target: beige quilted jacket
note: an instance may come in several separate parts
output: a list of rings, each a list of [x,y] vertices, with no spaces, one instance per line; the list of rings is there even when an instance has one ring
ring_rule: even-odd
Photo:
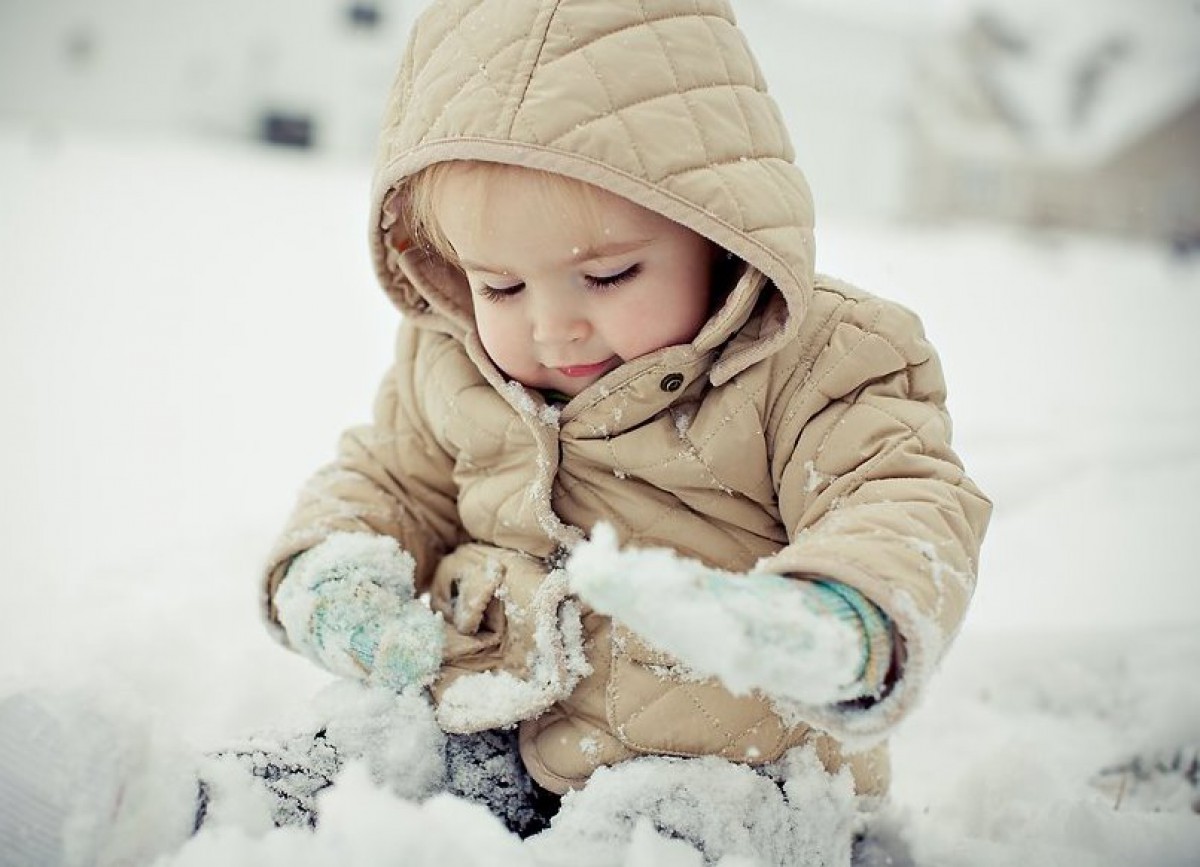
[[[724,0],[450,0],[435,3],[416,26],[387,108],[376,181],[371,239],[380,281],[403,314],[393,366],[382,383],[372,424],[346,433],[336,462],[311,480],[271,558],[266,583],[266,610],[291,558],[337,529],[394,535],[417,560],[419,585],[447,617],[447,660],[434,693],[443,727],[463,731],[519,724],[523,759],[537,782],[556,792],[583,785],[595,768],[642,754],[715,755],[752,764],[773,761],[791,746],[811,742],[831,768],[848,762],[862,793],[887,788],[886,733],[912,704],[960,623],[974,586],[978,552],[990,508],[952,452],[942,373],[916,318],[906,310],[814,273],[811,199],[775,105]],[[452,159],[505,161],[573,176],[633,200],[708,236],[749,265],[727,301],[689,345],[668,347],[620,366],[558,410],[503,377],[487,357],[473,328],[468,290],[458,271],[410,244],[402,207],[404,179],[427,164]],[[859,589],[891,618],[904,650],[895,687],[872,707],[778,707],[758,694],[735,696],[716,682],[680,677],[676,665],[603,616],[581,608],[586,660],[578,657],[556,627],[571,604],[559,565],[564,554],[599,521],[610,522],[626,546],[667,546],[722,569],[827,576]]]

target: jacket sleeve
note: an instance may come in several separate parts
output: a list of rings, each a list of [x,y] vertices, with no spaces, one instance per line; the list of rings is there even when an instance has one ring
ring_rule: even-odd
[[[414,559],[416,593],[424,592],[441,556],[463,536],[457,512],[453,457],[440,446],[424,415],[418,384],[429,379],[429,368],[441,354],[438,344],[446,340],[439,335],[420,331],[405,323],[399,328],[394,365],[386,375],[375,399],[373,423],[350,429],[341,436],[336,459],[316,473],[301,490],[292,513],[269,557],[263,587],[263,602],[268,623],[276,637],[283,638],[274,607],[274,593],[292,560],[336,531],[367,532],[392,536]]]
[[[828,341],[809,369],[800,369],[780,395],[769,425],[775,446],[772,470],[781,515],[791,542],[757,567],[769,572],[827,577],[855,589],[880,609],[892,623],[898,639],[893,686],[882,700],[866,707],[800,708],[805,720],[845,740],[882,738],[912,705],[961,624],[975,585],[979,551],[992,505],[967,476],[951,445],[951,423],[945,407],[945,386],[939,361],[914,314],[898,306],[876,299],[846,300],[849,310],[829,334]]]

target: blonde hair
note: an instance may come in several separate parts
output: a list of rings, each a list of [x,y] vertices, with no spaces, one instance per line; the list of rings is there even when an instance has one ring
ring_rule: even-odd
[[[487,197],[497,192],[500,183],[519,177],[525,182],[532,181],[537,184],[539,193],[547,203],[567,212],[563,215],[584,224],[598,224],[599,218],[596,206],[598,189],[584,182],[558,174],[502,163],[457,160],[436,163],[417,172],[405,181],[403,192],[408,228],[412,242],[451,262],[458,262],[457,255],[441,227],[437,213],[446,179],[452,175],[474,178],[479,205],[477,212],[482,221]]]
[[[458,160],[436,163],[417,172],[406,180],[402,189],[402,208],[406,211],[408,232],[412,243],[459,267],[459,257],[441,227],[438,212],[446,179],[452,175],[472,177],[475,181],[473,209],[480,223],[485,219],[487,198],[495,194],[503,194],[503,183],[518,180],[523,183],[534,182],[548,212],[551,208],[557,209],[564,219],[594,230],[603,230],[600,201],[603,191],[585,182],[554,173],[503,163]],[[745,263],[729,253],[715,257],[710,289],[713,310],[720,305],[744,270]],[[713,243],[714,251],[720,252],[719,246]]]

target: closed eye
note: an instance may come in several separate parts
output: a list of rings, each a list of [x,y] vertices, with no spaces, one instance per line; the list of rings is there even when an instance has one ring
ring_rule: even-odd
[[[486,284],[482,284],[478,287],[477,292],[480,296],[490,301],[502,301],[515,296],[521,292],[524,287],[524,283],[518,283],[507,286],[497,287]]]
[[[641,271],[641,264],[635,264],[615,274],[600,276],[586,275],[585,280],[592,287],[598,289],[604,289],[616,287],[638,276]]]

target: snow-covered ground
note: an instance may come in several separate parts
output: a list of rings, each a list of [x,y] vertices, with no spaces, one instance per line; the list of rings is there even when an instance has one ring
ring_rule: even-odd
[[[257,569],[300,481],[330,456],[339,429],[364,418],[388,356],[395,317],[371,275],[365,246],[367,170],[294,154],[77,135],[57,137],[13,127],[0,130],[0,650],[1,687],[84,685],[138,706],[197,750],[295,718],[328,678],[270,641],[257,618]],[[978,593],[964,631],[927,698],[894,739],[895,784],[887,818],[909,839],[918,865],[1183,865],[1200,863],[1200,818],[1180,777],[1097,788],[1090,781],[1102,770],[1138,753],[1152,757],[1200,745],[1200,583],[1192,548],[1200,518],[1200,340],[1200,263],[1110,239],[1035,236],[983,227],[913,228],[842,224],[819,227],[820,266],[918,309],[945,360],[960,451],[996,506]],[[318,840],[309,844],[277,831],[260,840],[203,834],[180,851],[175,863],[317,864],[337,856],[346,867],[373,867],[404,847],[413,863],[545,864],[546,852],[506,839],[479,813],[441,800],[418,810],[352,776],[335,796]],[[690,864],[696,855],[643,831],[613,863]],[[427,844],[438,830],[464,847],[457,853]]]

